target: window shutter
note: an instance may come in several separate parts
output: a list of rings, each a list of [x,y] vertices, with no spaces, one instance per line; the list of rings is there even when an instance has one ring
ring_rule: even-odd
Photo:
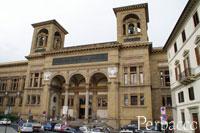
[[[175,67],[175,73],[176,81],[178,79],[177,76],[177,69]]]
[[[187,72],[186,67],[186,60],[184,58],[183,62],[184,66],[184,71],[186,76],[187,74],[186,70]]]
[[[197,62],[197,65],[200,65],[199,50],[197,46],[195,49],[196,58]]]

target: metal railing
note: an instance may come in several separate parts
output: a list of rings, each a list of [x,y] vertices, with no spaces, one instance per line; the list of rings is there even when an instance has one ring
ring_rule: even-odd
[[[192,68],[188,68],[186,69],[178,75],[178,81],[181,81],[187,78],[187,77],[194,76],[194,69]]]

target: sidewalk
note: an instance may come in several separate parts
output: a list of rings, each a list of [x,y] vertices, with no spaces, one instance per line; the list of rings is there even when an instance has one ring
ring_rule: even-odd
[[[18,132],[11,127],[7,126],[7,127],[6,133],[16,133]],[[0,133],[5,133],[5,128],[6,126],[0,126]]]

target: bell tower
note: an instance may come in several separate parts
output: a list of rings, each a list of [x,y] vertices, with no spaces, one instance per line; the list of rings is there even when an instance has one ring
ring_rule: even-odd
[[[141,4],[129,6],[122,7],[116,8],[113,9],[115,13],[117,20],[117,40],[118,42],[123,44],[136,42],[141,41],[148,41],[147,30],[147,24],[149,21],[148,9],[148,5],[146,2],[145,4]]]
[[[30,54],[35,54],[47,51],[50,51],[62,49],[64,47],[64,43],[65,35],[69,33],[55,20],[50,20],[48,21],[43,22],[32,24],[32,25],[34,28],[34,30],[32,42]]]

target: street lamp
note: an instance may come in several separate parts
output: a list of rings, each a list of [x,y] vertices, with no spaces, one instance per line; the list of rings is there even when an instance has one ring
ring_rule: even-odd
[[[10,100],[8,104],[9,105],[8,109],[6,113],[7,117],[7,121],[8,119],[8,114],[10,111]],[[6,96],[8,96],[8,92],[6,90],[5,95]],[[7,129],[7,125],[6,123],[5,133],[6,133]],[[9,98],[8,99],[9,101]]]

